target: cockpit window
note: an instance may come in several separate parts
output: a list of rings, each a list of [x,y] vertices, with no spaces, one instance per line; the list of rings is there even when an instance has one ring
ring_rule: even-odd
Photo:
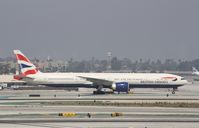
[[[183,78],[182,76],[181,80],[185,80],[184,76]]]
[[[177,78],[176,78],[171,81],[177,81]]]

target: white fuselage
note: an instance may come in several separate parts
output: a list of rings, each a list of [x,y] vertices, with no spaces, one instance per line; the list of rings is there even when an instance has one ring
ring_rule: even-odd
[[[130,86],[130,88],[156,88],[169,88],[171,85],[171,88],[176,88],[185,84],[187,84],[187,81],[182,77],[175,75],[171,74],[157,73],[39,73],[35,75],[30,75],[29,77],[33,78],[25,80],[29,82],[32,84],[38,84],[50,86],[54,86],[75,87],[85,87],[96,88],[96,87],[93,82],[83,78],[81,77],[86,77],[88,78],[104,80],[111,81],[114,83],[119,82],[128,82]],[[103,86],[109,88],[111,88],[108,86]]]

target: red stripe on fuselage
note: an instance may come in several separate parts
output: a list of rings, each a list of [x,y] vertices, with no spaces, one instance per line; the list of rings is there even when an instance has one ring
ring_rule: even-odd
[[[26,75],[35,74],[39,71],[35,69],[32,70],[29,70],[23,73],[23,75],[28,76]]]
[[[22,55],[18,54],[16,54],[18,60],[22,60],[30,63],[30,62],[27,58]]]

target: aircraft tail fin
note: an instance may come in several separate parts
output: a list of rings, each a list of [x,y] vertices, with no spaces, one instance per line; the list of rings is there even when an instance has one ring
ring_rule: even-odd
[[[194,67],[192,67],[192,73],[195,74],[199,74],[199,71]]]
[[[32,62],[19,50],[14,50],[14,54],[16,55],[17,63],[18,63],[20,67],[20,71],[23,76],[32,75],[36,74],[40,72]]]

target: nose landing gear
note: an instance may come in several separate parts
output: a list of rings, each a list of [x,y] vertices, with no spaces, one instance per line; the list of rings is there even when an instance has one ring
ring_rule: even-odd
[[[176,94],[175,93],[177,89],[178,88],[173,88],[172,93],[172,94]]]

